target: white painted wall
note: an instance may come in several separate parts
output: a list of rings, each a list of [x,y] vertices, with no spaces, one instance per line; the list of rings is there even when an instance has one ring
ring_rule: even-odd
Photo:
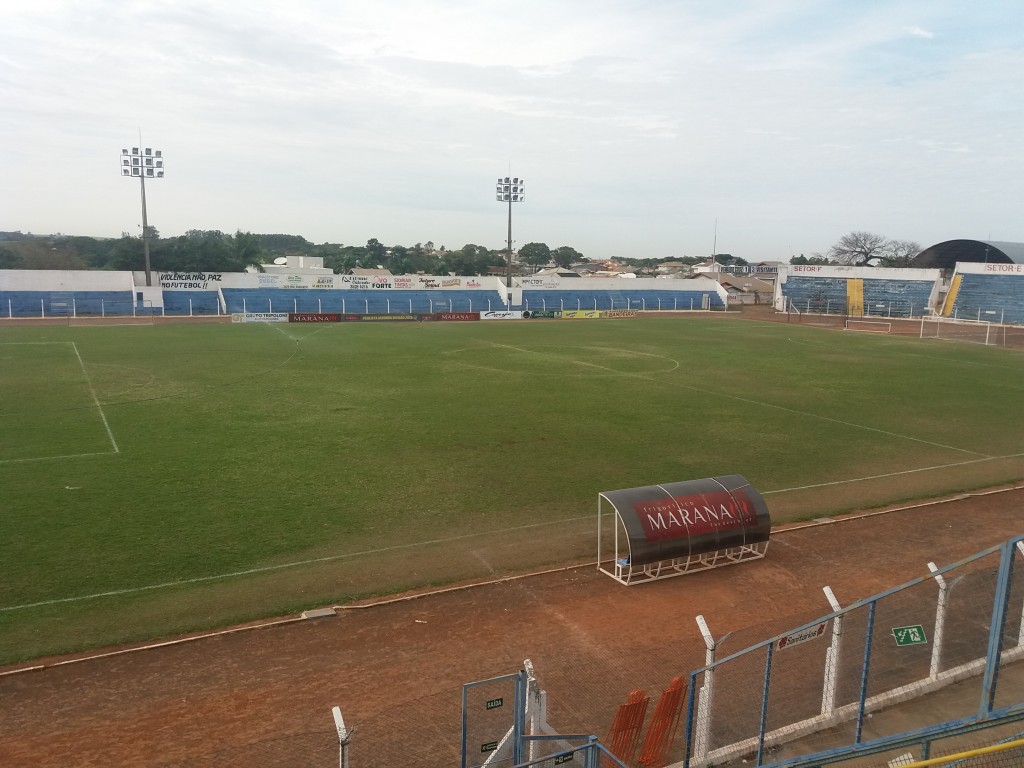
[[[134,287],[132,273],[90,270],[0,270],[0,291],[132,291]]]

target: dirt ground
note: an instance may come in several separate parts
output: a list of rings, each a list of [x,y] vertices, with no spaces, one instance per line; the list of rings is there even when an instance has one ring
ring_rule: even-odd
[[[927,572],[927,561],[945,565],[1024,531],[1024,487],[842,521],[777,530],[765,560],[634,587],[621,586],[589,565],[362,607],[343,607],[336,617],[294,622],[91,659],[37,660],[34,671],[0,670],[0,766],[338,765],[331,706],[339,705],[353,734],[352,766],[458,764],[462,683],[516,672],[529,657],[549,698],[549,721],[562,732],[586,730],[603,737],[615,708],[634,687],[655,695],[674,676],[702,666],[704,649],[694,616],[703,613],[716,636],[734,632],[721,650],[729,653],[830,611],[820,588],[829,584],[844,605]]]

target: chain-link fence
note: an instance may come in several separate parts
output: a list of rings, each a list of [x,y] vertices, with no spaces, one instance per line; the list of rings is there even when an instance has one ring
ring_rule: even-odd
[[[699,766],[754,759],[757,765],[853,746],[934,724],[991,717],[1024,701],[1024,678],[1012,664],[1024,658],[1024,537],[1017,538],[944,568],[929,564],[931,574],[842,609],[828,589],[826,592],[836,611],[725,658],[722,651],[734,646],[715,639],[703,624],[708,652],[707,664],[692,674],[687,709],[687,764]],[[927,707],[899,706],[956,687],[954,695],[946,695],[939,706],[931,696]]]

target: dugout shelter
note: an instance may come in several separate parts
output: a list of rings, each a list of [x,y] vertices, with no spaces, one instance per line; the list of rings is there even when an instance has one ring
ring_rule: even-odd
[[[710,569],[766,556],[772,521],[764,497],[740,474],[601,492],[598,496],[598,569],[622,584],[632,585]],[[603,525],[609,506],[613,515],[612,532]]]

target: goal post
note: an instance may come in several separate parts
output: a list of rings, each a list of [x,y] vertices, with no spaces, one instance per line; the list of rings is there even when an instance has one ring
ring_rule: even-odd
[[[1006,341],[1006,325],[984,321],[967,320],[943,318],[921,318],[920,337],[979,344],[1004,346]]]

